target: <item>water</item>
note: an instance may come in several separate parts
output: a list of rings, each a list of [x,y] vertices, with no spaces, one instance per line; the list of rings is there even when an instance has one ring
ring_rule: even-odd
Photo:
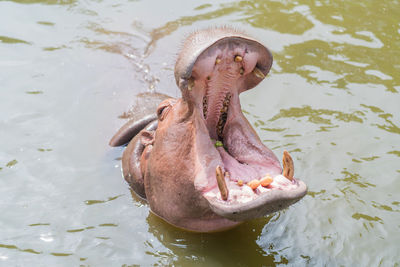
[[[123,266],[136,265],[220,266],[301,265],[399,266],[400,258],[400,95],[400,5],[398,1],[296,1],[275,2],[269,1],[131,1],[18,0],[0,2],[0,266]],[[132,195],[121,175],[120,164],[121,148],[113,149],[107,146],[108,140],[125,120],[117,118],[136,103],[135,95],[141,92],[154,91],[179,96],[173,77],[173,65],[182,39],[189,33],[199,28],[227,24],[245,30],[270,48],[275,59],[271,74],[257,88],[242,95],[243,110],[263,141],[280,157],[285,149],[290,151],[295,161],[296,174],[308,183],[309,193],[303,200],[288,209],[264,218],[248,222],[231,231],[215,234],[192,234],[173,228],[150,213],[147,205]]]

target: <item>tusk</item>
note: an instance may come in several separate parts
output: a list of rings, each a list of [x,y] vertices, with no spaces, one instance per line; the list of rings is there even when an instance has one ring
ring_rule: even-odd
[[[223,200],[227,200],[228,199],[228,195],[229,193],[228,189],[226,185],[225,178],[222,171],[221,167],[218,165],[216,168],[216,177],[219,190],[220,190],[221,196]]]
[[[283,161],[282,159],[283,166],[283,170],[282,174],[287,178],[292,181],[293,180],[294,172],[294,166],[293,161],[289,153],[285,150],[283,153]]]
[[[253,72],[253,74],[257,77],[261,79],[264,79],[265,77],[264,73],[259,69],[260,68],[255,67],[252,72]]]

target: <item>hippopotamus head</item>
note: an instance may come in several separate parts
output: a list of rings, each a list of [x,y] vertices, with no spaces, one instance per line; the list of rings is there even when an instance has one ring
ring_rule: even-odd
[[[241,111],[239,94],[256,86],[268,73],[272,64],[272,55],[266,47],[243,33],[229,28],[219,28],[198,31],[187,38],[179,55],[175,67],[175,76],[176,82],[182,93],[182,98],[178,99],[169,98],[162,101],[156,109],[157,121],[143,128],[130,143],[123,156],[124,175],[135,191],[149,202],[152,212],[175,226],[194,231],[207,232],[223,230],[234,226],[246,220],[261,217],[289,206],[304,196],[307,190],[306,185],[294,177],[293,160],[285,150],[283,157],[283,168],[274,153],[264,145]]]

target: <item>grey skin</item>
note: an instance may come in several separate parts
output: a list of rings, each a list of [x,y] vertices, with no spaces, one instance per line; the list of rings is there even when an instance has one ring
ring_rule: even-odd
[[[290,156],[286,151],[283,158],[284,169],[272,151],[265,146],[242,113],[240,106],[239,94],[257,85],[268,73],[272,64],[272,56],[268,49],[257,41],[241,32],[226,27],[204,30],[194,33],[187,38],[178,57],[175,69],[176,82],[182,93],[182,99],[173,99],[163,95],[154,96],[147,94],[140,96],[149,100],[144,112],[124,125],[109,142],[112,147],[129,143],[123,154],[122,161],[123,175],[134,191],[149,202],[152,212],[173,225],[190,231],[209,232],[225,230],[233,227],[244,221],[260,217],[287,207],[301,199],[307,193],[307,187],[303,182],[293,177],[294,166]],[[269,186],[250,188],[251,181],[262,179],[267,172],[274,180]],[[226,196],[217,181],[218,176],[220,183],[225,184]],[[219,140],[223,147],[215,147],[215,140]],[[222,171],[223,176],[215,174],[219,167]]]

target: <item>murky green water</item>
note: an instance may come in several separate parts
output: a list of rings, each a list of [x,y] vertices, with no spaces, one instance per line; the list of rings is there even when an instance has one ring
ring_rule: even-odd
[[[219,266],[304,265],[399,266],[400,236],[400,7],[399,1],[241,1],[131,1],[18,0],[0,2],[0,266],[119,266],[138,265]],[[179,96],[173,77],[174,60],[183,37],[194,29],[227,24],[243,29],[271,48],[275,61],[271,74],[262,84],[242,97],[243,109],[265,143],[280,156],[285,148],[290,151],[295,160],[296,173],[309,185],[309,193],[302,201],[288,209],[265,218],[249,222],[231,231],[215,234],[192,234],[175,229],[151,214],[147,205],[131,195],[127,185],[121,176],[120,163],[121,150],[107,147],[108,140],[123,121],[117,117],[136,103],[135,94],[151,90]]]

